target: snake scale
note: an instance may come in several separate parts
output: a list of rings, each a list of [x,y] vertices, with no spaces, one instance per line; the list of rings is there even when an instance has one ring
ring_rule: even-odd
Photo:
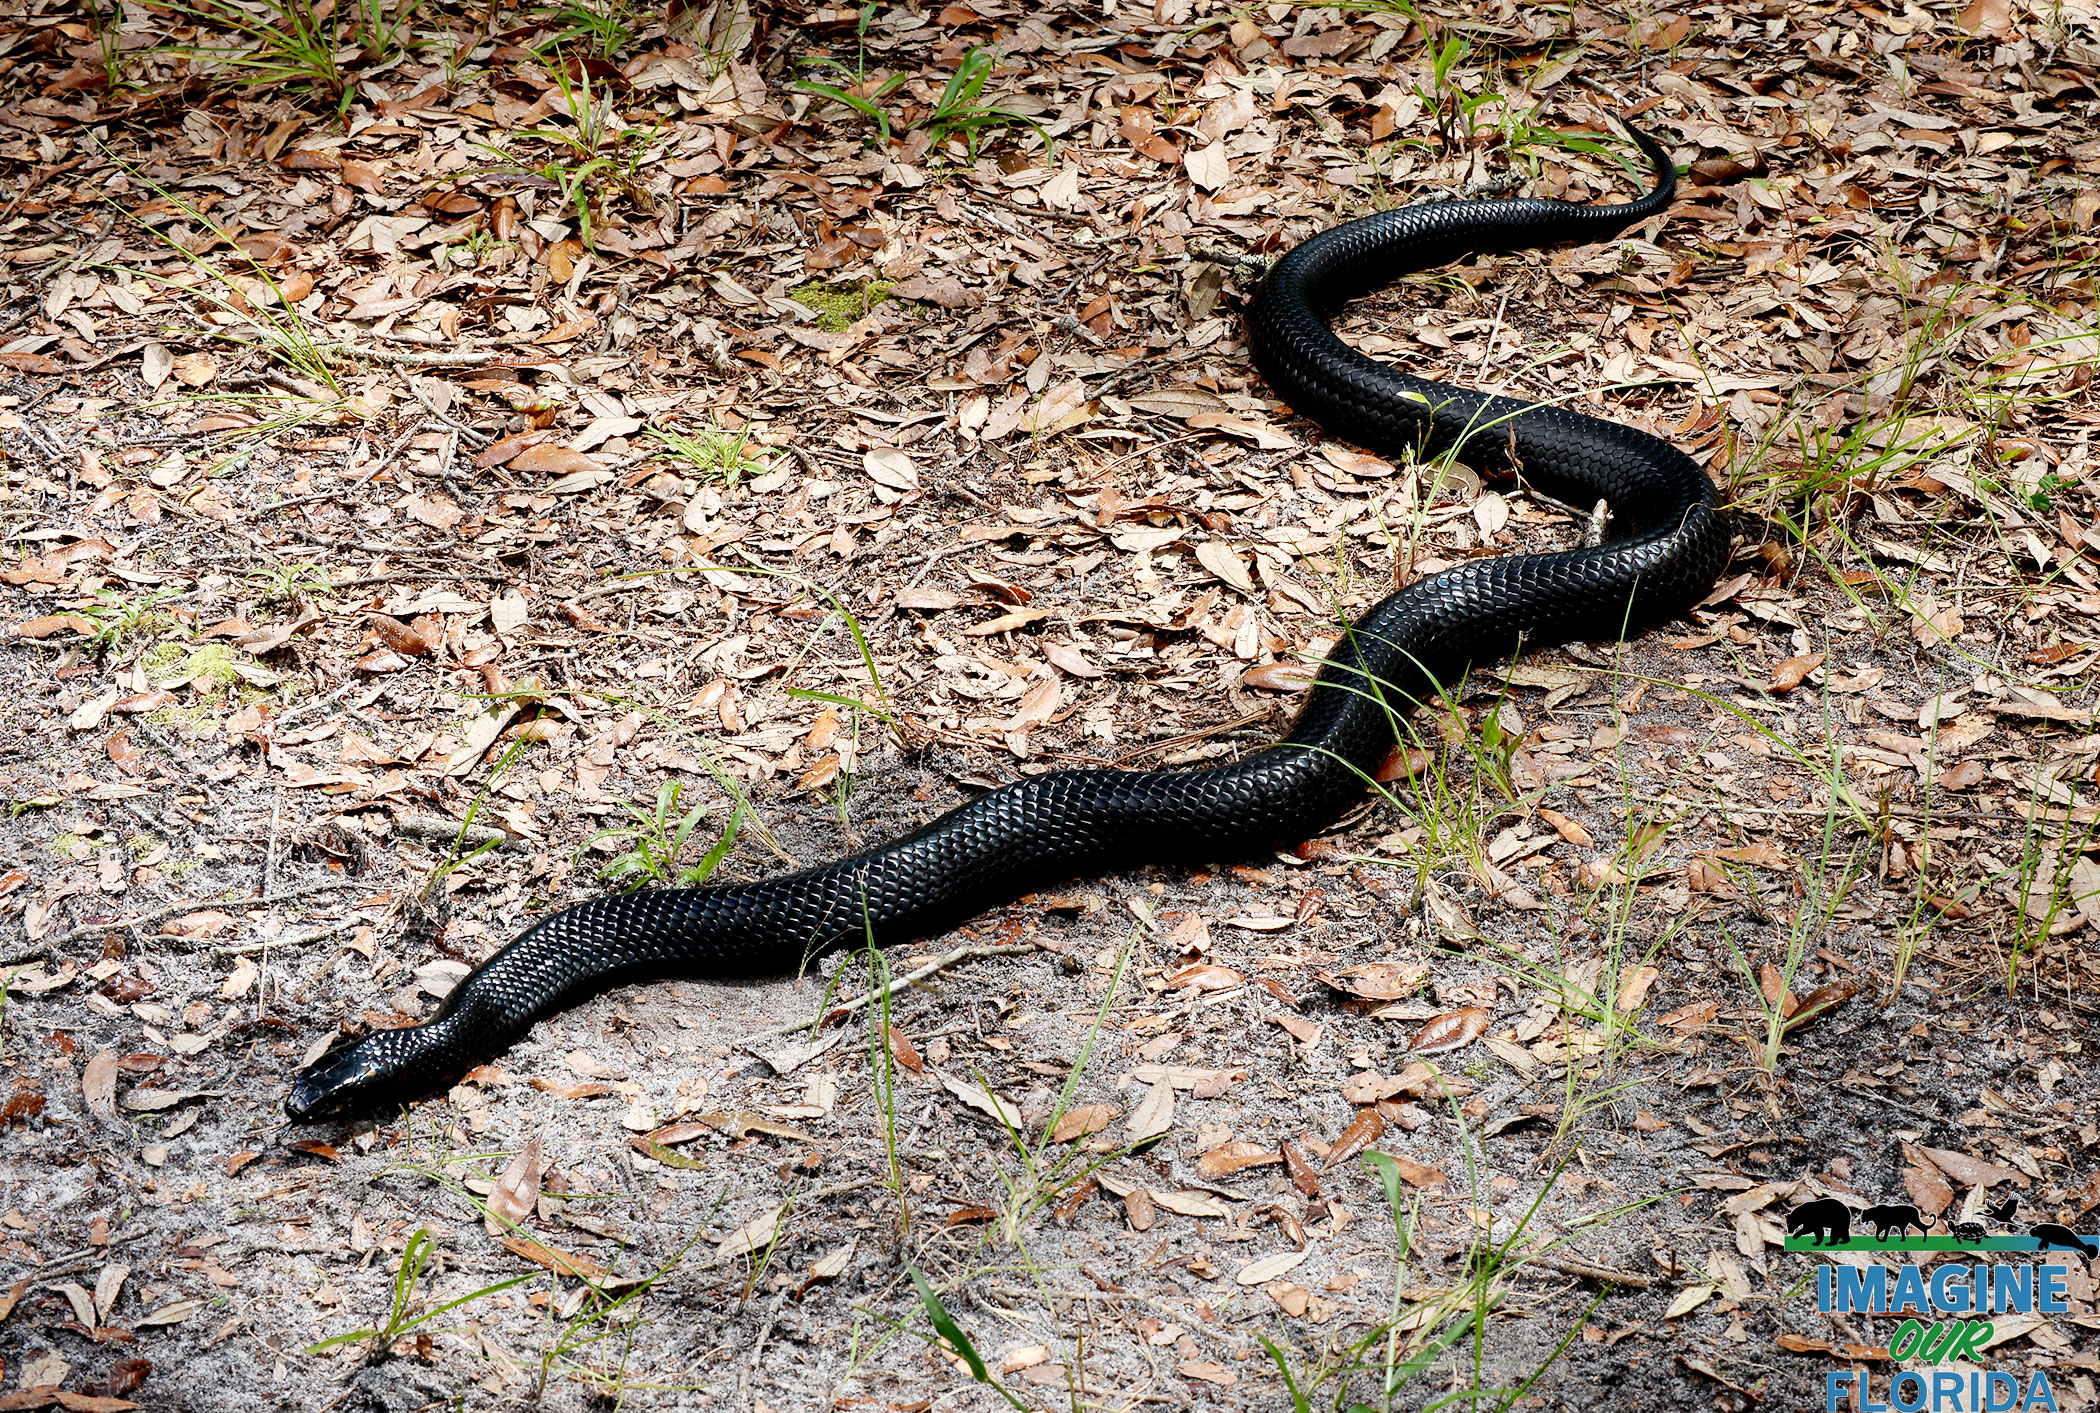
[[[1274,392],[1332,434],[1370,449],[1429,457],[1448,452],[1480,469],[1517,469],[1531,485],[1567,504],[1610,503],[1613,534],[1595,547],[1472,560],[1403,587],[1364,613],[1325,662],[1287,739],[1229,764],[1197,770],[1056,772],[1027,777],[956,808],[914,833],[844,859],[759,882],[620,894],[588,900],[541,919],[465,978],[427,1024],[375,1032],[324,1056],[296,1076],[285,1108],[295,1121],[373,1111],[428,1092],[513,1045],[538,1021],[619,983],[779,974],[829,950],[865,939],[887,944],[938,933],[988,908],[1075,875],[1155,864],[1243,859],[1304,841],[1357,802],[1398,738],[1395,712],[1518,647],[1581,638],[1607,640],[1683,611],[1709,591],[1725,564],[1730,540],[1713,483],[1689,457],[1654,435],[1568,410],[1423,380],[1354,351],[1330,329],[1330,316],[1345,302],[1397,278],[1472,256],[1607,239],[1666,210],[1676,190],[1671,159],[1652,137],[1626,125],[1655,171],[1655,189],[1631,203],[1590,205],[1532,198],[1426,203],[1352,220],[1293,247],[1260,283],[1247,313],[1250,353]]]

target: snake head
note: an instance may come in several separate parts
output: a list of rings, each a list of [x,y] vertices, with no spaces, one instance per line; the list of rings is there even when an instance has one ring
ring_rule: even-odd
[[[286,1115],[296,1123],[343,1117],[374,1106],[384,1090],[391,1088],[395,1065],[386,1037],[393,1032],[380,1032],[325,1055],[297,1075],[285,1102]]]

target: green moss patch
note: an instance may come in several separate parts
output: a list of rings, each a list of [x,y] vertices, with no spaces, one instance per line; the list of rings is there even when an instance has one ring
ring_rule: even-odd
[[[162,641],[141,657],[140,665],[153,685],[162,686],[189,681],[200,695],[213,696],[241,680],[234,650],[226,644],[214,642],[190,648],[173,641]]]
[[[874,307],[888,301],[894,281],[867,280],[848,283],[811,282],[790,290],[788,297],[817,313],[817,327],[828,332],[842,332],[869,313]]]

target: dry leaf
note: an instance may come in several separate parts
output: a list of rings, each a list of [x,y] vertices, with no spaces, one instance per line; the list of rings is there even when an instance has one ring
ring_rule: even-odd
[[[1491,1018],[1488,1011],[1480,1007],[1464,1007],[1437,1017],[1424,1025],[1411,1040],[1409,1050],[1421,1054],[1441,1053],[1465,1047],[1483,1034]]]
[[[1385,1123],[1376,1110],[1367,1108],[1359,1112],[1330,1149],[1322,1166],[1330,1170],[1356,1156],[1377,1141],[1384,1133]]]
[[[1204,1219],[1227,1219],[1232,1214],[1223,1201],[1207,1193],[1193,1190],[1180,1190],[1167,1192],[1153,1192],[1151,1196],[1156,1205],[1178,1215]]]
[[[1261,1145],[1242,1140],[1227,1143],[1202,1155],[1197,1164],[1198,1175],[1207,1180],[1216,1181],[1251,1167],[1277,1165],[1283,1161],[1280,1152],[1264,1149]]]
[[[1787,693],[1797,688],[1808,675],[1823,664],[1826,656],[1820,652],[1792,657],[1773,667],[1768,689],[1774,693]]]
[[[493,1236],[522,1224],[536,1209],[546,1166],[540,1138],[535,1136],[506,1166],[486,1200],[485,1228]]]
[[[1235,1274],[1235,1282],[1242,1286],[1259,1286],[1276,1279],[1289,1272],[1304,1261],[1311,1253],[1307,1251],[1285,1251],[1260,1259],[1241,1268]]]
[[[1256,596],[1256,589],[1251,575],[1243,560],[1227,545],[1218,541],[1205,541],[1196,546],[1195,555],[1199,563],[1219,579],[1249,597]]]
[[[977,1085],[942,1072],[937,1072],[937,1079],[947,1091],[970,1108],[997,1121],[1007,1128],[1018,1131],[1023,1123],[1020,1113],[1010,1104]]]
[[[1162,1077],[1153,1083],[1127,1121],[1126,1130],[1130,1143],[1141,1143],[1165,1133],[1172,1127],[1175,1109],[1174,1086],[1170,1077]]]
[[[104,1048],[91,1058],[83,1071],[83,1096],[87,1109],[106,1124],[118,1125],[121,1121],[116,1110],[115,1095],[119,1072],[118,1057],[113,1050]]]

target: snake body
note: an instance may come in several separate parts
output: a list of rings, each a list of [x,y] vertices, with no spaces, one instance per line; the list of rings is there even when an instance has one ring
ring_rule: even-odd
[[[957,808],[910,835],[839,861],[755,883],[632,893],[591,899],[541,919],[461,981],[431,1022],[369,1034],[297,1074],[286,1109],[297,1120],[373,1110],[430,1091],[519,1041],[537,1021],[622,982],[783,974],[819,954],[869,938],[880,945],[938,933],[983,910],[1068,877],[1147,864],[1249,858],[1308,839],[1356,802],[1398,739],[1395,712],[1519,644],[1607,638],[1686,609],[1712,587],[1727,559],[1728,535],[1711,481],[1685,454],[1647,433],[1555,407],[1470,391],[1412,376],[1356,352],[1330,330],[1329,315],[1345,301],[1396,278],[1470,255],[1606,239],[1665,210],[1675,191],[1671,162],[1655,140],[1628,127],[1655,169],[1655,190],[1628,204],[1585,205],[1533,198],[1408,206],[1345,223],[1291,249],[1259,285],[1248,314],[1250,351],[1272,389],[1331,433],[1375,450],[1450,453],[1481,468],[1512,467],[1547,494],[1575,505],[1610,502],[1614,536],[1596,547],[1470,561],[1399,589],[1361,617],[1324,664],[1287,739],[1231,764],[1191,771],[1068,771],[1027,777]]]

